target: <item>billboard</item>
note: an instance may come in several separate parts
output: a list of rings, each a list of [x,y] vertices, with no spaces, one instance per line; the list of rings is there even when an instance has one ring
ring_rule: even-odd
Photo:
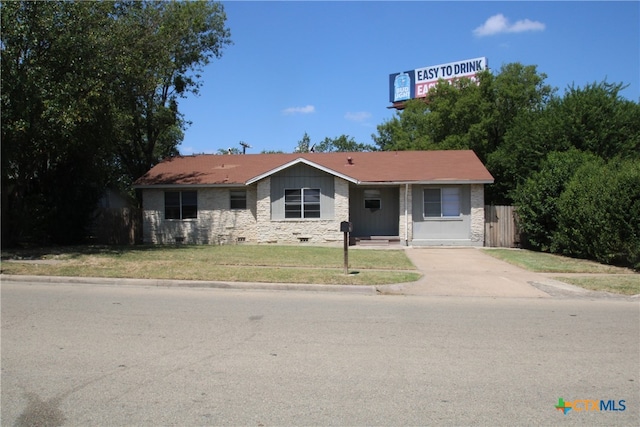
[[[488,62],[486,57],[482,57],[449,63],[425,67],[413,70],[396,73],[389,75],[389,98],[390,102],[399,102],[411,99],[425,97],[430,89],[436,85],[440,79],[450,82],[463,77],[474,79],[477,73],[488,68]]]

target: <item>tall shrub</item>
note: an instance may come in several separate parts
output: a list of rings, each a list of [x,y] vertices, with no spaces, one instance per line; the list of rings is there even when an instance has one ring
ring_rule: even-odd
[[[553,236],[552,251],[568,255],[596,260],[605,263],[619,264],[640,268],[640,162],[636,160],[615,160],[604,164],[600,162],[588,162],[578,169],[557,202],[558,216],[557,228]]]
[[[567,184],[579,167],[587,162],[596,162],[596,156],[573,149],[565,152],[551,152],[542,163],[540,171],[535,173],[514,191],[514,202],[517,208],[519,227],[523,235],[523,244],[530,248],[543,251],[550,251],[554,234],[557,230],[558,218],[558,208],[557,203]]]

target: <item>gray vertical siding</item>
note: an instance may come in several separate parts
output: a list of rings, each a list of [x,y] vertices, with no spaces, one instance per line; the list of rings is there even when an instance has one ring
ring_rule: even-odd
[[[376,236],[399,236],[399,187],[362,187],[350,186],[350,198],[349,206],[350,214],[350,221],[352,222],[353,230],[352,235],[357,237]],[[380,190],[381,209],[367,209],[364,205],[364,190]]]
[[[334,211],[334,176],[312,167],[303,164],[299,164],[291,167],[276,174],[271,177],[271,219],[276,220],[285,219],[284,210],[284,189],[313,188],[319,188],[321,193],[320,201],[321,213],[321,219],[333,219],[335,214]]]
[[[455,239],[459,240],[470,239],[471,230],[470,226],[471,220],[470,189],[470,185],[459,185],[461,202],[461,215],[457,218],[433,218],[425,219],[423,215],[423,189],[428,188],[442,188],[446,186],[422,185],[413,185],[413,206],[412,210],[413,218],[413,240],[450,240]]]

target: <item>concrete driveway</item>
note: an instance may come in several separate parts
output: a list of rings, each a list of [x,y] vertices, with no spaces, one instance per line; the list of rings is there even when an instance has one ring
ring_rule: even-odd
[[[380,293],[391,294],[441,296],[515,297],[542,298],[550,298],[549,294],[532,285],[532,283],[561,283],[547,278],[539,274],[530,272],[487,255],[482,250],[475,248],[421,248],[409,247],[404,250],[409,258],[424,275],[422,279],[416,282],[379,287]]]

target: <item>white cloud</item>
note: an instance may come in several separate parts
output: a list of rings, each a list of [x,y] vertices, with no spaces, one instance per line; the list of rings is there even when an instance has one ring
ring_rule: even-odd
[[[503,33],[516,33],[530,31],[543,31],[545,28],[545,24],[538,21],[533,21],[529,19],[520,20],[512,24],[509,21],[503,14],[497,14],[487,19],[483,25],[473,30],[474,35],[478,37],[488,36]]]
[[[315,112],[315,107],[312,105],[306,105],[308,106],[300,107],[291,107],[287,108],[282,111],[285,115],[298,114],[310,114]]]
[[[363,122],[371,118],[371,113],[367,112],[347,112],[344,117],[348,120],[356,122]]]

